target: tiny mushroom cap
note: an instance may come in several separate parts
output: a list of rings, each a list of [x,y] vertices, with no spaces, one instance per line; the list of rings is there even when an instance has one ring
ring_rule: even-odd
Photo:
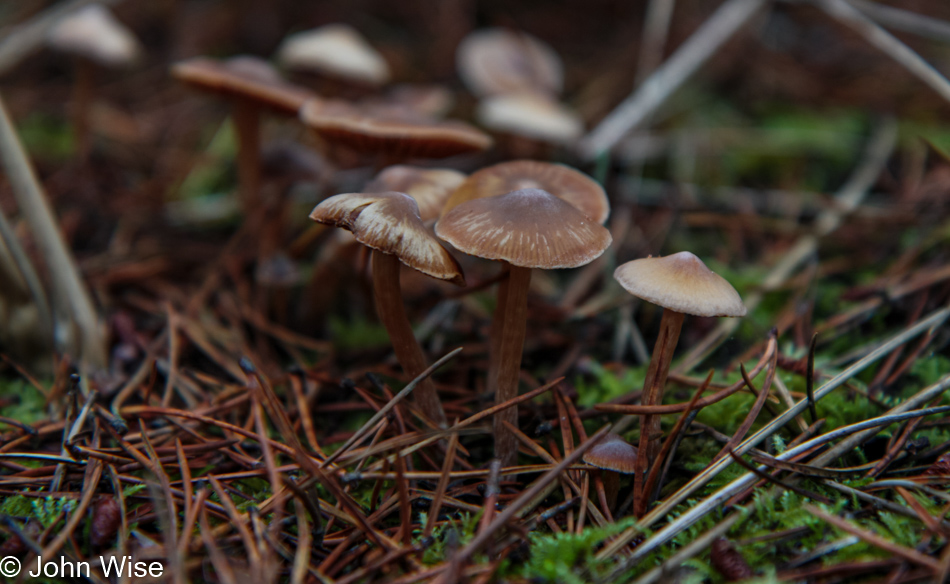
[[[502,28],[476,30],[462,40],[456,52],[456,64],[460,77],[471,92],[480,97],[529,91],[558,95],[563,89],[563,66],[556,52],[542,41],[528,34],[510,31]]]
[[[47,42],[55,49],[87,58],[101,65],[116,67],[129,65],[139,57],[142,51],[141,45],[129,29],[116,19],[108,9],[99,4],[90,4],[58,22],[48,33]]]
[[[588,175],[564,165],[530,160],[516,160],[489,166],[471,174],[461,186],[452,193],[443,210],[443,215],[459,204],[478,198],[498,196],[512,191],[529,188],[544,190],[569,203],[596,222],[602,224],[606,221],[610,210],[608,199],[602,187]]]
[[[380,86],[390,79],[390,70],[385,60],[356,30],[346,24],[331,24],[319,28],[294,34],[286,38],[278,49],[277,58],[281,64],[291,69],[312,71],[372,86]]]
[[[624,474],[633,474],[635,470],[638,453],[638,449],[627,442],[617,434],[612,432],[607,434],[596,444],[589,449],[583,456],[583,462],[599,468],[613,471]]]
[[[519,93],[487,97],[480,102],[475,116],[481,125],[492,130],[513,134],[536,140],[558,144],[572,143],[584,133],[584,123],[574,111],[548,97],[534,93]]]
[[[612,241],[609,231],[590,219],[571,205],[541,189],[523,189],[495,197],[474,199],[458,205],[442,216],[436,225],[436,234],[462,252],[484,258],[506,261],[515,266],[548,269],[571,268],[582,266],[599,257]]]
[[[303,123],[329,142],[339,143],[364,153],[376,153],[409,158],[441,158],[469,152],[484,150],[492,146],[492,139],[485,133],[465,123],[453,120],[439,120],[411,115],[374,115],[356,106],[341,100],[311,99],[301,108],[299,115]]]
[[[369,183],[363,188],[367,192],[380,192],[393,191],[405,193],[412,197],[417,203],[422,221],[427,222],[437,219],[447,198],[466,178],[466,174],[450,169],[430,169],[407,165],[394,165],[384,169]]]
[[[267,61],[253,56],[238,56],[222,61],[201,57],[192,58],[172,65],[171,72],[174,77],[187,84],[205,90],[219,93],[227,97],[239,97],[253,100],[287,115],[296,115],[302,105],[315,96],[309,90],[286,81],[279,74]]]
[[[335,195],[324,200],[314,208],[310,218],[320,223],[343,228],[352,232],[357,240],[367,246],[383,253],[396,255],[402,263],[431,277],[449,281],[458,285],[464,285],[464,278],[459,264],[423,224],[415,201],[407,194],[396,192],[378,193],[355,193]]]
[[[615,270],[614,278],[631,294],[668,309],[682,313],[708,317],[718,316],[739,317],[746,315],[747,310],[736,290],[723,278],[712,271],[694,254],[685,251],[663,257],[647,257],[625,263]]]

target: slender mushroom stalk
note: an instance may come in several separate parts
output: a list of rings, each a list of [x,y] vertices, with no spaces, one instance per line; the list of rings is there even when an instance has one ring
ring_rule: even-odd
[[[374,294],[378,315],[388,334],[398,361],[409,378],[415,378],[428,367],[426,357],[414,334],[401,298],[399,277],[400,267],[399,258],[395,255],[373,250],[372,255],[372,271]],[[447,421],[434,384],[429,377],[419,384],[414,393],[416,402],[427,416],[439,426],[445,426]]]
[[[75,76],[73,92],[73,109],[72,113],[73,127],[80,163],[87,163],[91,151],[91,147],[89,114],[93,100],[96,64],[86,57],[78,56],[75,60]]]
[[[641,403],[646,406],[659,405],[662,401],[662,396],[674,351],[677,344],[685,314],[671,309],[665,309],[662,316],[658,336],[643,387]],[[654,460],[661,433],[660,424],[660,416],[655,414],[640,415],[640,429],[639,452],[644,453],[638,466],[642,466],[641,472],[648,469],[648,461]],[[638,502],[646,498],[641,496],[646,477],[642,473],[635,474],[634,487],[634,500]]]
[[[243,98],[234,99],[232,113],[237,141],[237,148],[238,178],[241,194],[242,207],[249,216],[258,207],[260,196],[260,122],[261,106],[252,100]]]
[[[495,388],[497,405],[509,401],[517,397],[523,348],[526,331],[527,315],[527,299],[532,269],[511,265],[508,272],[506,292],[502,307],[505,326],[501,329],[497,368],[492,384]],[[498,413],[493,420],[493,427],[496,438],[496,454],[504,466],[510,466],[516,462],[517,444],[517,437],[504,427],[504,420],[516,427],[518,423],[518,407],[511,407]]]
[[[617,267],[613,277],[630,293],[664,308],[658,337],[643,386],[642,404],[649,406],[660,404],[667,377],[685,314],[710,317],[715,316],[745,316],[746,309],[736,291],[727,281],[710,270],[700,259],[690,252],[681,252],[663,257],[650,257],[632,261]],[[640,417],[641,430],[639,455],[634,480],[634,514],[639,517],[644,514],[649,503],[649,493],[644,492],[647,468],[662,461],[655,460],[660,434],[660,417],[654,414],[645,414]]]
[[[436,225],[436,234],[463,252],[480,257],[507,262],[509,269],[506,286],[502,284],[492,332],[492,344],[497,346],[497,369],[490,369],[489,383],[496,389],[496,404],[501,404],[517,396],[527,313],[527,296],[532,268],[553,269],[578,267],[597,259],[612,242],[609,232],[569,203],[543,190],[537,189],[522,189],[495,197],[477,198],[461,203],[445,213]],[[517,439],[501,421],[508,421],[517,428],[517,407],[513,406],[497,413],[494,419],[495,455],[506,467],[516,463]]]
[[[423,224],[416,202],[407,194],[395,192],[378,193],[356,193],[336,195],[321,202],[309,216],[316,221],[349,230],[362,243],[373,250],[372,255],[374,293],[378,314],[390,337],[397,359],[408,377],[416,377],[428,367],[425,356],[414,335],[401,299],[399,273],[401,262],[431,277],[465,285],[460,266]],[[439,425],[446,425],[446,420],[434,384],[429,380],[419,385],[414,392],[414,399],[427,418]]]

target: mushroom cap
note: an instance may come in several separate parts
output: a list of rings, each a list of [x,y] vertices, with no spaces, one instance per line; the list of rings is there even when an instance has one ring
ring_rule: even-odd
[[[615,433],[608,433],[596,444],[589,449],[583,456],[583,462],[596,467],[625,474],[634,474],[638,453],[638,449],[627,442],[621,437]]]
[[[254,100],[281,113],[296,115],[301,106],[314,95],[311,91],[284,80],[274,68],[265,60],[251,56],[237,56],[223,61],[202,57],[191,58],[174,64],[171,69],[172,75],[180,81],[203,90],[218,93],[230,98],[236,97]]]
[[[717,316],[741,317],[748,313],[737,291],[723,278],[712,271],[694,254],[685,251],[662,257],[650,257],[634,260],[617,267],[613,276],[629,293],[668,309],[683,313],[706,317]]]
[[[584,133],[584,125],[577,113],[552,99],[536,93],[520,93],[486,97],[480,102],[475,116],[480,124],[492,130],[514,134],[541,141],[562,144],[572,143]]]
[[[437,219],[447,198],[466,178],[466,174],[450,169],[430,169],[406,165],[394,165],[384,169],[369,183],[364,188],[366,192],[381,192],[394,191],[408,194],[416,201],[423,223]]]
[[[331,24],[319,28],[294,34],[286,38],[279,47],[277,54],[277,61],[291,69],[308,70],[372,86],[380,86],[390,79],[390,70],[385,60],[356,30],[345,24]]]
[[[490,28],[473,31],[460,42],[456,54],[456,64],[460,77],[471,92],[480,97],[529,91],[557,95],[563,90],[563,66],[557,54],[549,45],[529,34],[498,28]]]
[[[379,153],[406,158],[441,158],[463,153],[484,150],[491,146],[492,140],[488,135],[465,123],[453,120],[438,120],[412,115],[374,115],[356,106],[341,100],[311,99],[299,111],[302,122],[326,140],[344,145],[364,153]]]
[[[436,225],[436,234],[464,253],[488,259],[503,260],[520,267],[551,269],[580,267],[599,257],[612,241],[610,232],[566,202],[541,189],[523,189],[495,197],[474,199],[463,203],[443,214]]]
[[[116,67],[126,66],[132,63],[141,55],[142,49],[140,43],[130,30],[115,18],[111,11],[99,4],[90,4],[59,21],[48,33],[47,41],[50,46],[61,51],[78,55],[94,61],[101,65]]]
[[[309,217],[315,221],[351,231],[358,241],[371,248],[384,253],[396,255],[402,263],[431,277],[464,286],[464,278],[459,264],[428,230],[421,220],[416,202],[407,194],[395,192],[361,193],[340,194],[327,198],[315,207]]]
[[[444,207],[443,215],[454,207],[464,202],[478,198],[491,197],[526,188],[542,189],[567,202],[598,223],[603,224],[609,215],[610,208],[608,200],[602,187],[586,174],[564,165],[530,160],[516,160],[493,165],[472,173],[449,198]]]

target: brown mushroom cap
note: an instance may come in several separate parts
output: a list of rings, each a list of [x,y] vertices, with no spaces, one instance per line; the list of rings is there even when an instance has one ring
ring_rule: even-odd
[[[475,116],[481,125],[492,130],[514,134],[536,140],[558,144],[568,144],[579,138],[584,133],[584,125],[577,113],[548,97],[534,93],[520,93],[486,97],[480,102]]]
[[[563,67],[557,53],[549,46],[535,37],[522,32],[515,32],[500,28],[493,28],[474,31],[463,39],[457,48],[456,61],[459,74],[466,86],[477,96],[485,96],[529,91],[557,95],[563,90]]]
[[[48,32],[47,41],[50,46],[58,50],[87,58],[101,65],[116,67],[129,65],[139,57],[142,51],[140,43],[128,28],[118,21],[107,8],[99,4],[91,4],[62,19]]]
[[[625,474],[634,474],[638,453],[638,449],[625,441],[622,437],[614,433],[608,433],[595,445],[590,448],[583,456],[584,462],[596,467]]]
[[[300,110],[300,118],[311,129],[328,141],[342,144],[364,153],[378,153],[407,158],[441,158],[463,153],[484,150],[491,146],[492,140],[488,135],[467,124],[452,120],[436,120],[415,116],[389,116],[373,115],[347,102],[339,100],[325,100],[315,99],[307,102]]]
[[[464,286],[464,278],[459,264],[452,256],[424,226],[415,201],[407,194],[395,192],[378,193],[355,193],[335,195],[326,199],[314,208],[310,216],[315,221],[351,231],[358,241],[369,247],[384,253],[396,255],[401,262],[433,278],[445,280]]]
[[[254,56],[238,56],[222,61],[201,57],[193,58],[174,64],[170,70],[174,77],[185,83],[204,90],[218,93],[228,97],[239,97],[256,101],[279,112],[291,115],[297,115],[299,109],[307,100],[313,98],[314,94],[308,90],[284,80],[268,62]]]
[[[470,175],[449,198],[444,207],[443,215],[456,206],[466,201],[480,198],[497,196],[520,189],[542,189],[567,202],[598,223],[603,224],[607,219],[610,209],[608,200],[602,187],[588,175],[564,165],[528,160],[518,160],[498,164],[484,168]]]
[[[277,58],[282,65],[292,69],[313,71],[355,82],[374,86],[378,86],[388,82],[390,75],[389,67],[381,55],[353,28],[344,24],[331,24],[319,28],[294,34],[286,38],[278,49]]]
[[[737,291],[724,279],[712,271],[694,254],[685,251],[663,257],[651,257],[634,260],[621,265],[615,270],[614,277],[629,293],[665,308],[683,313],[706,317],[719,316],[741,317],[746,315],[747,311]]]
[[[363,189],[367,192],[381,192],[394,191],[408,194],[416,201],[423,223],[437,219],[448,197],[466,178],[466,174],[450,169],[430,169],[406,165],[394,165],[384,169]]]
[[[495,197],[474,199],[463,203],[444,213],[436,225],[436,234],[464,253],[488,259],[503,260],[516,266],[547,269],[572,268],[584,265],[599,257],[611,243],[611,235],[607,230],[564,201],[541,189],[523,189]]]

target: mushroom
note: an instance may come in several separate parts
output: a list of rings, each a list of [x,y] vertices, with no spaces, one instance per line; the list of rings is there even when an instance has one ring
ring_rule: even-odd
[[[458,72],[464,83],[473,94],[480,97],[529,91],[554,95],[559,94],[563,88],[563,66],[556,52],[542,41],[527,33],[510,31],[502,28],[475,30],[462,40],[456,51],[456,61]]]
[[[200,56],[172,65],[171,72],[174,77],[187,84],[202,90],[220,94],[232,102],[234,122],[238,140],[238,171],[245,215],[252,216],[258,203],[260,183],[260,114],[265,108],[286,115],[296,115],[301,106],[315,95],[308,90],[287,82],[264,60],[250,56],[237,56],[222,62]]]
[[[611,432],[607,434],[595,445],[590,448],[583,456],[584,462],[603,470],[603,477],[606,502],[609,509],[614,508],[619,487],[620,474],[634,474],[638,456],[638,449],[627,442],[619,435]]]
[[[340,194],[326,199],[316,206],[309,217],[315,221],[351,231],[358,241],[372,249],[372,272],[374,293],[378,314],[390,337],[396,356],[407,376],[414,378],[424,371],[428,365],[425,356],[414,335],[400,297],[399,262],[403,263],[431,277],[464,286],[464,279],[459,264],[428,230],[423,224],[416,202],[408,195],[396,192]],[[414,393],[416,401],[426,416],[441,427],[447,423],[434,385],[428,378],[418,386]]]
[[[719,316],[742,317],[747,311],[735,289],[724,279],[712,271],[694,254],[685,251],[663,257],[648,257],[628,262],[615,269],[614,277],[629,293],[665,308],[660,324],[659,332],[643,387],[641,403],[646,406],[660,404],[673,354],[678,340],[685,314],[709,317]],[[638,505],[637,514],[645,510],[646,496],[642,492],[644,479],[643,470],[654,463],[660,428],[660,419],[658,415],[645,414],[640,417],[640,434],[639,452],[642,457],[634,481],[634,495]]]
[[[436,225],[436,234],[462,252],[479,257],[501,261],[508,265],[509,273],[505,303],[496,307],[496,311],[502,311],[501,319],[497,315],[492,324],[505,322],[500,337],[497,366],[488,384],[496,390],[496,403],[500,404],[516,398],[527,315],[527,295],[532,268],[551,269],[580,267],[599,257],[611,243],[610,233],[598,223],[592,220],[568,203],[543,190],[528,188],[493,197],[473,199],[458,205],[443,215]],[[516,436],[504,427],[503,420],[517,427],[517,406],[494,414],[495,453],[505,466],[515,463],[517,451]]]
[[[480,124],[489,129],[537,141],[558,144],[568,144],[579,138],[584,132],[583,122],[577,113],[547,96],[537,93],[529,92],[486,97],[480,102],[475,116]]]
[[[473,199],[497,196],[514,191],[528,188],[541,189],[569,203],[588,217],[601,224],[609,217],[610,205],[603,188],[589,176],[565,165],[529,160],[515,160],[487,167],[473,173],[454,191],[445,203],[442,211],[444,215],[457,205]],[[496,308],[492,324],[489,364],[489,392],[498,391],[494,386],[495,372],[498,365],[502,332],[505,322],[503,318],[508,286],[508,279],[503,277],[498,286]]]
[[[341,144],[363,153],[374,153],[382,156],[383,166],[410,158],[439,158],[488,149],[492,143],[491,138],[483,132],[465,123],[453,120],[437,120],[407,113],[400,115],[375,115],[346,101],[313,99],[307,102],[300,110],[300,118],[307,127],[329,142]]]
[[[92,4],[78,10],[55,25],[48,34],[47,43],[55,49],[75,57],[75,76],[73,100],[74,129],[81,159],[85,160],[89,153],[89,110],[95,85],[96,66],[115,68],[126,67],[134,63],[142,55],[141,45],[131,31],[115,18],[111,11],[99,4]]]
[[[390,70],[385,60],[356,30],[345,24],[332,24],[291,35],[282,42],[277,52],[277,62],[291,70],[313,72],[340,80],[366,86],[377,87],[386,83],[390,77]]]
[[[419,207],[419,212],[423,222],[428,223],[438,217],[449,195],[465,181],[466,174],[450,169],[430,169],[407,165],[394,165],[384,169],[369,183],[363,188],[367,192],[378,192],[393,191],[406,193],[414,199]]]

